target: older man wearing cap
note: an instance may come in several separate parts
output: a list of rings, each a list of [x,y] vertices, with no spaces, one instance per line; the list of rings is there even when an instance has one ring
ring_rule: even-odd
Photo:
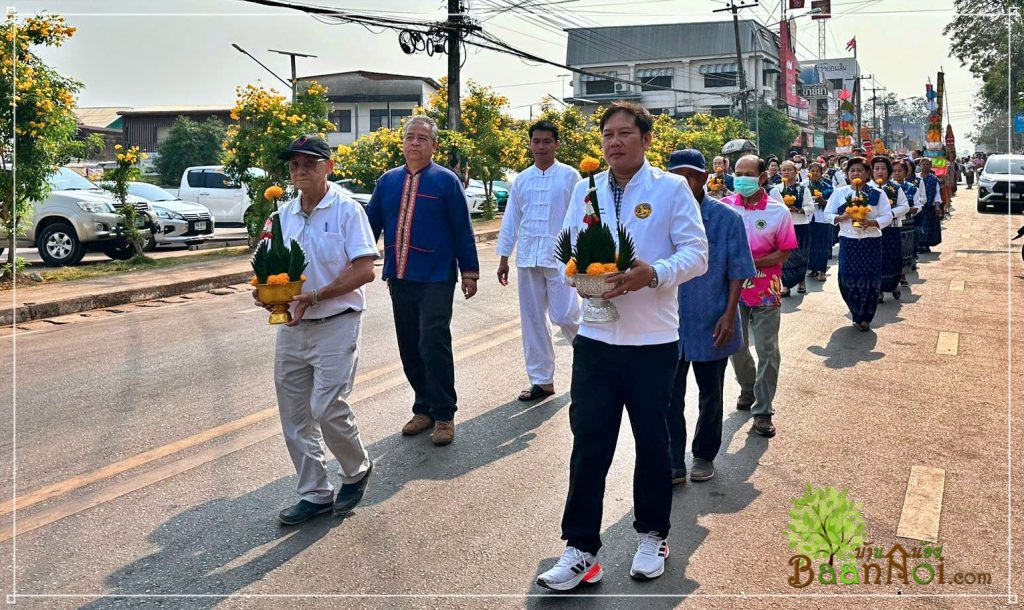
[[[385,173],[377,182],[367,210],[375,238],[384,233],[385,259],[382,276],[388,283],[394,315],[399,352],[405,374],[415,393],[412,418],[402,429],[403,434],[413,436],[432,428],[432,442],[436,445],[448,445],[454,440],[456,403],[454,363],[450,328],[457,271],[461,276],[461,288],[466,300],[476,295],[479,265],[468,206],[462,183],[455,174],[431,161],[438,144],[438,130],[434,121],[426,116],[413,116],[403,126],[403,152],[407,163]]]
[[[350,405],[345,400],[353,388],[357,364],[362,312],[366,307],[364,286],[375,278],[373,263],[378,254],[367,217],[360,204],[348,197],[343,190],[328,181],[334,167],[329,146],[321,137],[311,134],[297,138],[279,158],[288,162],[291,181],[298,195],[277,211],[285,244],[295,240],[302,246],[307,258],[305,291],[294,299],[291,306],[293,320],[278,330],[275,358],[275,387],[285,441],[298,476],[297,489],[301,501],[278,514],[281,524],[295,525],[333,509],[337,516],[347,515],[363,497],[373,465],[360,438]],[[337,460],[343,484],[336,497],[326,469],[325,443]]]
[[[703,155],[693,148],[672,152],[667,170],[685,178],[698,202],[709,246],[708,269],[704,274],[679,286],[679,361],[668,411],[668,421],[671,443],[673,483],[685,483],[687,471],[685,461],[687,434],[684,412],[687,377],[691,363],[699,390],[697,423],[692,445],[693,461],[689,476],[692,481],[707,481],[715,475],[713,461],[721,448],[724,381],[728,358],[743,347],[743,334],[735,332],[740,322],[739,303],[743,281],[757,275],[740,212],[707,194],[704,187],[708,176]]]

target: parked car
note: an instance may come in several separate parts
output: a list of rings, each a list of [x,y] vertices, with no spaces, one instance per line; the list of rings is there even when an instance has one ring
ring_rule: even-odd
[[[146,243],[146,251],[154,250],[160,245],[181,245],[196,246],[214,237],[216,219],[206,207],[200,204],[186,201],[155,185],[142,182],[129,182],[129,193],[149,201],[158,219],[159,231],[155,232]]]
[[[979,176],[978,181],[977,210],[982,212],[989,206],[995,205],[1006,206],[1016,203],[1024,203],[1024,155],[997,154],[989,156]]]
[[[500,185],[497,180],[492,183],[492,191],[496,201],[497,212],[503,212],[507,204],[509,193],[507,188]],[[466,189],[467,197],[471,196],[481,198],[480,207],[485,199],[485,188],[484,183],[480,180],[472,179]]]
[[[365,210],[372,196],[372,192],[365,192],[365,190],[354,185],[351,179],[340,179],[333,182],[341,187],[346,194],[354,200],[360,203]]]
[[[247,211],[252,203],[244,186],[233,182],[224,172],[223,166],[198,166],[187,168],[183,174],[177,196],[184,201],[197,203],[207,208],[220,224],[245,224]],[[253,168],[248,171],[255,176],[265,176],[265,172],[257,168]]]
[[[49,177],[51,193],[44,201],[33,203],[33,217],[17,240],[21,247],[35,247],[46,264],[53,266],[75,265],[81,261],[87,251],[101,251],[112,259],[125,260],[135,254],[127,240],[122,222],[123,218],[117,211],[121,205],[113,195],[65,166]],[[145,199],[129,195],[128,201],[139,213],[135,223],[147,239],[158,225],[155,212]]]

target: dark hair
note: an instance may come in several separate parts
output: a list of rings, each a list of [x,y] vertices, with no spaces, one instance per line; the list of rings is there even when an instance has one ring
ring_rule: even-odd
[[[855,156],[850,158],[847,163],[847,173],[855,165],[859,164],[863,167],[866,172],[870,173],[871,168],[869,167],[867,162],[865,158],[860,156]]]
[[[808,171],[813,168],[817,168],[821,171],[825,171],[822,165],[816,161],[813,162],[811,162],[808,166]]]
[[[883,155],[876,155],[872,157],[871,166],[873,171],[874,166],[878,164],[882,164],[886,166],[887,172],[887,176],[891,176],[893,164],[891,159],[887,156]]]
[[[602,131],[608,120],[615,114],[621,112],[629,114],[633,117],[636,127],[640,130],[641,136],[651,132],[653,128],[653,119],[649,111],[641,105],[634,102],[622,101],[615,101],[607,108],[602,115],[599,123],[599,127]]]
[[[529,135],[532,140],[535,131],[546,131],[552,133],[554,140],[559,141],[559,136],[558,127],[550,121],[544,120],[540,120],[529,127]]]
[[[909,159],[902,158],[898,159],[894,162],[894,167],[898,165],[904,168],[905,173],[909,176],[913,176],[915,172],[913,164]]]

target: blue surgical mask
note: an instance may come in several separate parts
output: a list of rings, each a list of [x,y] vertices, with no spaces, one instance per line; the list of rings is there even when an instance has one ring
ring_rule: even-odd
[[[745,197],[750,197],[760,189],[759,177],[740,176],[734,176],[734,189],[740,194]]]

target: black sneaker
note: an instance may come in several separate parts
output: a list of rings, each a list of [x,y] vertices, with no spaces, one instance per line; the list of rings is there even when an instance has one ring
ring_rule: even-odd
[[[687,477],[687,470],[685,466],[681,468],[672,468],[672,481],[673,485],[678,484],[685,484]]]
[[[776,430],[772,423],[772,415],[754,415],[753,431],[761,436],[770,438],[775,436]]]
[[[344,484],[339,491],[335,500],[333,508],[335,516],[342,516],[346,515],[356,507],[363,497],[373,468],[372,461],[369,467],[360,481],[350,484]]]
[[[754,397],[746,397],[741,395],[738,400],[736,406],[737,410],[745,411],[749,411],[752,407],[755,401]]]
[[[298,503],[280,512],[278,516],[280,523],[284,525],[296,525],[307,521],[318,515],[332,511],[333,502],[321,503],[314,503],[301,499]]]

